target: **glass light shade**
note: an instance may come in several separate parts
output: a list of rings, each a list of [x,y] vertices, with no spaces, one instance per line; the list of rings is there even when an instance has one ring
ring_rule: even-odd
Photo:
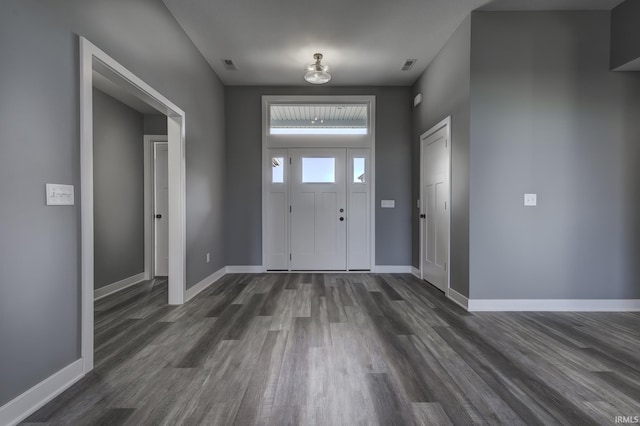
[[[328,67],[321,65],[317,64],[313,64],[308,67],[309,71],[305,74],[304,78],[308,83],[315,84],[325,84],[331,80],[331,76],[328,71]]]

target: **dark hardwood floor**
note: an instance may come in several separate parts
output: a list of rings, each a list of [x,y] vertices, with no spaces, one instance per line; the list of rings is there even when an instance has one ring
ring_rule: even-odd
[[[27,423],[106,425],[228,425],[303,425],[400,425],[415,424],[598,425],[615,424],[615,416],[640,416],[640,315],[636,313],[493,313],[469,314],[427,284],[409,275],[335,274],[230,274],[182,307],[167,306],[167,282],[148,282],[96,302],[95,325],[95,371],[27,419]]]

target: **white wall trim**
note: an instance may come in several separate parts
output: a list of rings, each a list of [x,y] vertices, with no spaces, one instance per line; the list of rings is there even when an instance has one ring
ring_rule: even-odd
[[[585,312],[636,312],[640,311],[640,299],[551,299],[547,300],[537,299],[470,299],[468,302],[468,310],[476,312],[485,311],[562,311]]]
[[[126,288],[137,284],[145,280],[145,272],[143,272],[116,282],[94,290],[94,300],[100,299]]]
[[[83,360],[79,359],[46,379],[12,400],[0,408],[0,424],[11,426],[18,424],[72,385],[84,376],[83,367]]]
[[[249,274],[254,273],[261,273],[265,272],[265,271],[262,265],[228,265],[226,268],[226,274],[237,273],[245,273]]]
[[[93,71],[97,72],[118,86],[125,88],[141,100],[167,115],[169,159],[169,304],[180,304],[184,302],[186,278],[186,270],[185,155],[185,113],[165,97],[85,38],[80,36],[80,115],[81,229],[81,303],[82,307],[81,350],[85,374],[93,369],[94,331],[94,222],[93,197]]]
[[[455,290],[451,288],[448,288],[447,295],[447,297],[466,310],[469,310],[469,299],[465,296]]]
[[[374,273],[412,273],[412,266],[408,265],[375,265],[371,272]]]
[[[421,277],[421,270],[418,268],[412,266],[411,269],[411,273],[416,277],[419,279],[423,279]]]
[[[226,275],[227,271],[227,267],[223,267],[209,276],[205,278],[193,286],[186,290],[186,294],[185,301],[189,301],[217,281]]]

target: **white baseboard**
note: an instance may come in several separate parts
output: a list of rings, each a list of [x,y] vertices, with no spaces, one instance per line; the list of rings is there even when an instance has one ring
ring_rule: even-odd
[[[640,299],[552,299],[548,300],[530,299],[518,299],[512,300],[504,299],[470,299],[468,302],[468,310],[477,312],[482,311],[563,311],[586,312],[635,312],[640,311]]]
[[[139,283],[145,280],[145,272],[143,272],[138,274],[108,285],[94,290],[94,300],[100,299],[121,290]]]
[[[223,277],[227,272],[227,267],[224,267],[209,276],[199,282],[193,286],[187,289],[185,295],[185,302],[189,301],[201,292]]]
[[[378,273],[412,273],[412,267],[408,265],[375,265],[371,272]]]
[[[460,306],[466,310],[469,310],[469,299],[455,290],[451,288],[449,288],[447,292],[447,296],[453,301]]]
[[[227,273],[260,273],[264,272],[263,265],[229,265],[225,268],[227,268]]]
[[[17,397],[0,408],[0,425],[14,426],[32,414],[65,390],[84,376],[83,367],[83,360],[79,359],[46,379]]]
[[[417,268],[412,266],[411,269],[411,273],[416,277],[420,279],[421,279],[421,276],[420,269]]]

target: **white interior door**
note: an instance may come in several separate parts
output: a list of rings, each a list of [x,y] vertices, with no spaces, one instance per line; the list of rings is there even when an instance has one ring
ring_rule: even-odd
[[[450,176],[449,171],[450,159],[449,126],[448,122],[435,131],[425,133],[421,139],[421,270],[422,278],[441,290],[446,291],[449,285],[448,279],[449,235],[449,198]]]
[[[167,143],[155,143],[154,148],[154,239],[155,253],[154,257],[155,273],[156,276],[168,276],[168,170],[168,147]]]
[[[346,149],[311,149],[291,149],[291,179],[290,183],[291,205],[291,270],[346,270],[346,223],[347,219],[346,202]]]

